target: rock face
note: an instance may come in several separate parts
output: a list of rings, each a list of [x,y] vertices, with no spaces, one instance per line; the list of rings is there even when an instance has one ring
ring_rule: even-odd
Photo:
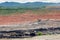
[[[21,37],[25,37],[36,36],[38,32],[40,32],[44,35],[49,34],[60,34],[60,21],[58,20],[37,20],[39,21],[25,23],[23,24],[17,24],[5,25],[0,25],[0,38],[3,37],[9,37],[13,38],[14,36],[14,38],[19,37],[20,38]]]
[[[0,31],[5,31],[18,30],[28,30],[35,29],[46,28],[46,29],[51,28],[56,28],[60,27],[60,21],[56,20],[57,21],[53,20],[43,20],[39,21],[31,22],[21,24],[17,24],[5,25],[0,25]]]

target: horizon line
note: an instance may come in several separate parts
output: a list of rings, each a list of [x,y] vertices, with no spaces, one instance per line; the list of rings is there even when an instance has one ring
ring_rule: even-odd
[[[37,2],[39,1],[27,2],[22,2],[10,1],[4,1],[7,2],[11,2],[22,3],[32,3]],[[60,2],[50,2],[40,1],[43,3],[60,3]],[[0,3],[4,3],[5,2],[0,2]]]

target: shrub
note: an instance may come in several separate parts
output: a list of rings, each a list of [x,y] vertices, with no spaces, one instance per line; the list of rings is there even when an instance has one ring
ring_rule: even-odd
[[[43,35],[42,32],[38,32],[37,35],[39,36]]]

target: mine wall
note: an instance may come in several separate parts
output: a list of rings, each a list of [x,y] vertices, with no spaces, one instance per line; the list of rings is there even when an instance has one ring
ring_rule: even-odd
[[[48,35],[56,34],[60,34],[60,21],[54,21],[50,20],[46,20],[44,21],[40,21],[29,23],[21,24],[9,25],[0,25],[0,38],[17,38],[30,37],[37,36],[38,34],[37,33],[39,32],[43,34],[41,35],[45,35],[50,34]]]
[[[47,28],[49,29],[45,28],[34,29],[28,30],[19,30],[7,31],[0,31],[0,38],[21,38],[28,37],[32,37],[37,36],[37,33],[40,32],[43,34],[41,35],[45,35],[50,34],[48,35],[56,34],[60,34],[60,27],[56,27],[58,28]]]

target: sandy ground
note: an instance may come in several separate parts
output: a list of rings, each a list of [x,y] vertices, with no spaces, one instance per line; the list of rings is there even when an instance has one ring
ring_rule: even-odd
[[[50,35],[38,36],[30,38],[24,38],[18,39],[20,38],[10,39],[0,39],[1,40],[60,40],[60,34],[56,35]]]

